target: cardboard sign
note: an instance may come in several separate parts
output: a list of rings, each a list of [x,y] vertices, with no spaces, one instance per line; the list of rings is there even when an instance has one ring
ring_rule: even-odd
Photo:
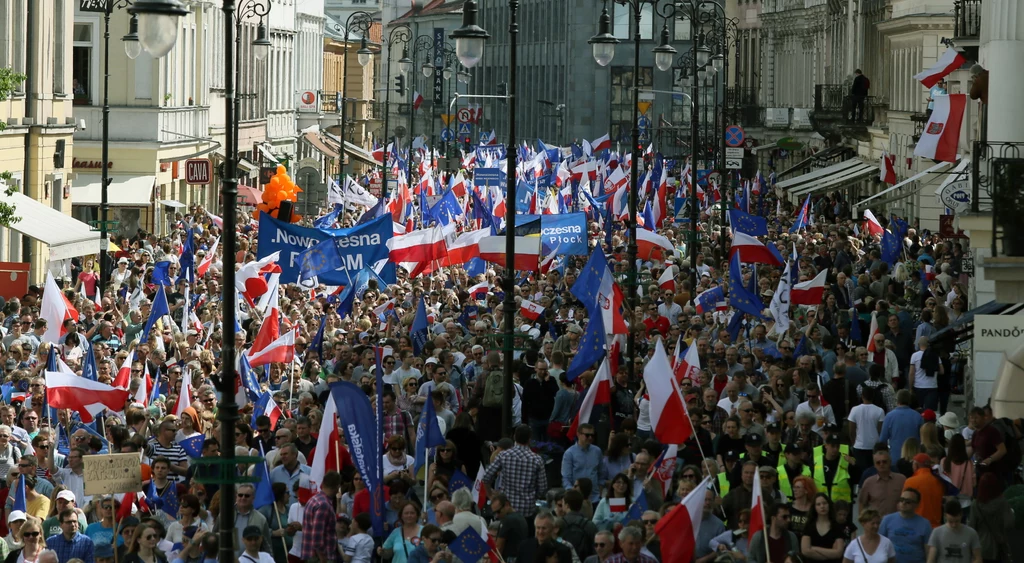
[[[84,494],[89,495],[104,495],[140,491],[142,486],[140,457],[138,453],[125,453],[121,454],[95,455],[84,456]]]

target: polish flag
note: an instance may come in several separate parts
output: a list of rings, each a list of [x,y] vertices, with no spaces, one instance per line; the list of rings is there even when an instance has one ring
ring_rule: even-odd
[[[673,271],[671,267],[666,267],[663,273],[658,280],[659,288],[663,290],[674,291],[675,289],[675,281],[673,275]]]
[[[464,264],[475,258],[479,257],[480,253],[480,241],[491,234],[490,228],[485,228],[462,233],[451,243],[447,245],[447,256],[446,265],[453,265]]]
[[[881,224],[870,209],[865,209],[863,215],[865,220],[863,228],[868,230],[871,235],[882,235],[885,231]]]
[[[611,513],[625,513],[628,509],[625,497],[620,497],[618,498],[608,498],[608,505]]]
[[[659,481],[662,485],[663,495],[667,495],[671,485],[678,457],[678,445],[674,444],[669,444],[662,452],[652,465],[649,471],[649,477]]]
[[[317,443],[312,454],[310,476],[311,487],[314,491],[318,491],[326,473],[330,471],[340,471],[339,462],[340,439],[336,416],[337,411],[335,402],[332,397],[327,399],[321,423],[317,437]]]
[[[730,260],[735,253],[739,252],[741,262],[748,263],[761,263],[770,264],[778,266],[784,266],[784,263],[762,243],[754,237],[735,230],[732,234],[732,244],[729,255]]]
[[[940,80],[954,71],[960,68],[967,62],[965,57],[954,48],[948,48],[932,67],[914,75],[914,79],[918,80],[926,88],[931,88],[937,84]]]
[[[272,343],[280,338],[280,327],[281,317],[279,308],[278,293],[276,289],[272,292],[268,305],[269,309],[260,326],[258,333],[254,339],[250,354],[256,353],[265,349]]]
[[[272,363],[288,363],[294,360],[295,354],[295,340],[297,333],[297,329],[293,329],[279,338],[269,344],[265,349],[258,351],[250,351],[247,356],[251,365],[257,366]]]
[[[154,383],[150,376],[148,369],[146,369],[137,391],[134,397],[134,402],[139,403],[143,405],[147,405],[153,389]]]
[[[799,305],[816,306],[821,304],[826,282],[827,270],[822,270],[816,277],[810,280],[793,285],[790,291],[790,305]]]
[[[636,234],[638,249],[638,257],[645,260],[661,258],[663,254],[670,255],[674,252],[674,247],[669,239],[651,230],[645,229],[638,229]]]
[[[185,408],[189,407],[192,403],[192,386],[191,382],[192,378],[190,372],[183,372],[181,382],[180,392],[178,396],[172,412],[180,418],[183,414]]]
[[[219,237],[217,237],[212,244],[197,268],[196,273],[198,277],[204,276],[215,260],[215,256],[219,243]]]
[[[751,540],[756,532],[765,530],[765,519],[762,490],[759,475],[755,475],[753,486],[751,505],[751,513],[749,518],[748,533],[748,542]]]
[[[60,337],[64,335],[66,331],[63,326],[65,320],[70,319],[79,320],[79,314],[57,286],[53,275],[48,272],[46,278],[39,316],[47,321],[47,329],[41,340],[58,345]]]
[[[483,508],[487,503],[488,498],[487,497],[486,488],[484,484],[484,480],[485,470],[482,462],[478,468],[478,472],[474,481],[472,490],[473,496],[479,508]]]
[[[431,262],[437,260],[444,260],[447,256],[447,252],[443,230],[439,227],[417,230],[400,236],[396,236],[388,241],[390,261],[396,263],[407,262],[414,263]]]
[[[468,184],[462,173],[460,169],[456,174],[452,181],[452,185],[451,189],[457,197],[462,198],[466,196],[466,189]]]
[[[890,185],[893,185],[897,183],[897,178],[894,165],[895,157],[887,153],[883,153],[880,160],[880,181],[884,182]]]
[[[120,411],[124,409],[125,403],[129,397],[128,391],[117,388],[68,373],[45,371],[46,398],[50,406],[54,408],[66,408],[79,413],[82,421],[86,423],[92,422],[94,417],[105,409]]]
[[[877,351],[874,341],[874,336],[879,333],[879,329],[876,311],[872,311],[871,316],[871,320],[867,344],[867,351],[873,353]]]
[[[134,354],[131,352],[122,364],[115,377],[113,383],[113,387],[124,390],[127,390],[129,387],[131,370],[131,366],[133,362]],[[91,349],[90,351],[86,353],[92,353]]]
[[[514,269],[522,271],[539,271],[541,238],[536,236],[515,236],[515,242]],[[504,267],[506,263],[505,241],[507,237],[503,236],[489,236],[482,238],[479,244],[480,250],[480,258]]]
[[[223,219],[219,216],[213,214],[206,210],[206,214],[213,224],[223,231],[224,226],[223,223]]]
[[[254,306],[257,299],[265,294],[269,288],[267,281],[261,273],[263,269],[271,264],[279,261],[280,257],[280,251],[276,251],[271,254],[258,260],[246,263],[236,272],[235,287],[246,299],[250,304]]]
[[[684,379],[689,379],[695,383],[699,381],[699,375],[701,371],[701,365],[697,346],[692,345],[687,348],[685,355],[681,361],[675,366],[674,371],[677,383]]]
[[[959,141],[967,100],[967,94],[953,94],[945,96],[937,96],[934,100],[934,108],[931,116],[926,124],[914,151],[913,155],[937,161],[954,162],[957,158]]]
[[[710,485],[710,477],[707,477],[674,508],[667,514],[659,520],[655,527],[655,532],[661,540],[661,552],[663,561],[680,561],[687,562],[692,560],[696,551],[697,538],[703,517],[703,511],[706,499],[707,490]]]
[[[650,420],[656,439],[663,444],[682,444],[688,440],[693,431],[692,426],[675,377],[671,376],[672,372],[662,342],[658,340],[654,354],[644,370],[643,378],[647,388],[650,400]]]
[[[418,110],[421,106],[423,102],[423,96],[418,92],[414,92],[413,97],[413,109]]]
[[[492,129],[485,141],[485,142],[480,144],[489,145],[497,145],[497,140],[496,135],[494,130]]]
[[[602,362],[581,404],[580,408],[569,429],[567,435],[570,441],[575,440],[579,425],[588,423],[595,407],[599,405],[611,404],[611,374],[609,361],[607,356]]]
[[[284,413],[274,400],[270,392],[263,392],[260,398],[254,406],[258,414],[267,416],[270,420],[270,428],[275,429],[279,420],[284,417]]]
[[[610,136],[607,132],[606,134],[598,138],[591,142],[592,148],[595,153],[602,150],[610,150],[611,148]]]
[[[524,299],[521,304],[520,314],[524,317],[534,321],[537,321],[543,313],[545,308],[536,303]]]
[[[489,292],[490,286],[488,282],[484,281],[469,288],[468,292],[471,298],[478,300],[485,298],[488,292]]]

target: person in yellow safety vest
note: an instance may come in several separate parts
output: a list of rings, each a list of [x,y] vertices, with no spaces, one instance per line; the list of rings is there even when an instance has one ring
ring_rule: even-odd
[[[837,434],[830,434],[826,440],[824,448],[820,446],[814,449],[814,461],[813,478],[819,492],[826,493],[833,502],[842,500],[852,503],[852,484],[850,483],[849,466],[852,460],[850,456],[841,454],[840,450],[841,440]]]
[[[725,497],[730,490],[730,485],[729,476],[724,472],[719,472],[717,475],[717,482],[720,496]]]
[[[783,446],[784,456],[777,467],[779,491],[786,498],[788,502],[792,502],[793,498],[793,494],[791,486],[791,480],[801,475],[811,477],[811,468],[803,463],[803,453],[799,446],[794,440]]]

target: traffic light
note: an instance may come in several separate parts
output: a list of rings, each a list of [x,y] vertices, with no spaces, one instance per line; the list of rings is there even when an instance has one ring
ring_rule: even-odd
[[[395,85],[396,91],[399,96],[405,96],[406,92],[405,82],[405,78],[404,74],[400,74],[395,77]]]

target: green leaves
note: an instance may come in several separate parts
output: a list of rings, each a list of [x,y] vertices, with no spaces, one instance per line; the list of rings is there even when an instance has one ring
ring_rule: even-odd
[[[15,72],[8,68],[0,68],[0,101],[6,100],[19,84],[26,79],[25,75]],[[16,207],[6,202],[0,202],[0,225],[5,226],[9,226],[16,223],[21,220],[20,216],[16,215]],[[10,172],[4,171],[0,173],[0,182],[5,188],[6,195],[11,196],[16,190],[11,181],[13,177]],[[6,123],[0,121],[0,132],[6,128]]]

